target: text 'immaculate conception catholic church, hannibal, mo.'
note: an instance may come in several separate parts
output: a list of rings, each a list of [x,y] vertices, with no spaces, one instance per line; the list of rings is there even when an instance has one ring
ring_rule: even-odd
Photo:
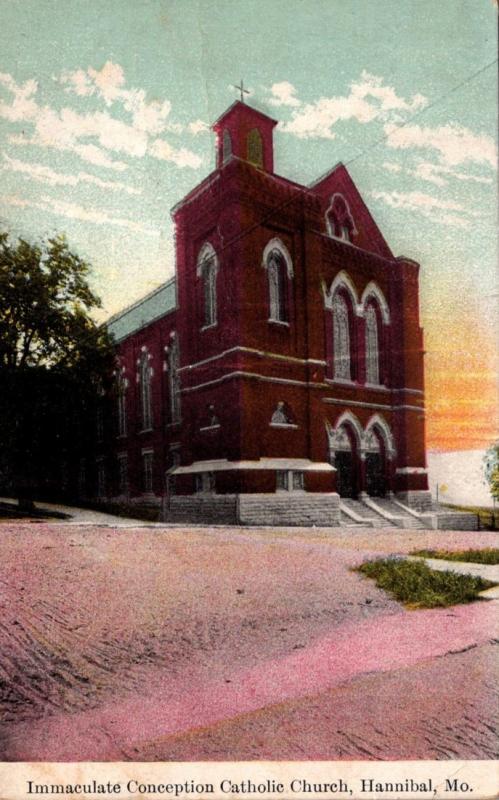
[[[352,521],[371,496],[377,503],[402,504],[422,512],[430,506],[425,458],[423,340],[419,319],[418,264],[409,258],[394,256],[342,163],[307,188],[274,173],[273,130],[277,121],[238,100],[215,122],[217,168],[173,209],[176,237],[176,277],[108,322],[118,349],[113,425],[100,425],[93,492],[101,498],[163,506],[165,519],[300,524],[340,524],[341,508]]]

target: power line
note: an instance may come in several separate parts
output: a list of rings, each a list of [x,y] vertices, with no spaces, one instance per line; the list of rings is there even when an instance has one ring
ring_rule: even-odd
[[[383,137],[376,141],[368,148],[344,163],[345,167],[368,153],[374,148],[388,139],[393,132],[401,129],[432,108],[469,83],[499,61],[495,59],[468,76],[458,84],[419,111],[415,113],[404,122],[394,127],[389,134],[384,135]],[[221,251],[225,250],[228,246],[238,241],[244,236],[250,233],[258,227],[271,220],[274,214],[282,210],[300,197],[307,188],[296,185],[297,193],[292,197],[287,199],[273,209],[265,216],[260,221],[249,226],[229,241],[226,245],[222,245]]]
[[[441,102],[446,99],[461,88],[469,83],[485,71],[498,62],[497,58],[484,66],[442,95],[434,101],[417,112],[404,122],[395,126],[390,132],[374,142],[370,147],[345,162],[345,166],[349,165],[367,153],[372,149],[387,140],[392,135],[395,130],[400,130],[417,118],[434,107]]]

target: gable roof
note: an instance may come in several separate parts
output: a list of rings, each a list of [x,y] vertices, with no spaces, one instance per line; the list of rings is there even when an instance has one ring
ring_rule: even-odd
[[[358,232],[355,238],[355,244],[362,249],[376,253],[384,258],[393,259],[393,254],[382,233],[344,164],[340,162],[329,171],[309,186],[309,190],[321,197],[324,204],[324,213],[328,208],[331,197],[335,194],[342,194],[348,204]]]
[[[174,277],[131,305],[111,317],[104,323],[116,342],[120,342],[133,333],[176,309],[176,281]]]

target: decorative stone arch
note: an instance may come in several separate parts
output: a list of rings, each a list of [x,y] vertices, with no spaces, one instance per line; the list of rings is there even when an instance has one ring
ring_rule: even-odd
[[[268,260],[272,252],[276,249],[281,255],[285,261],[288,278],[292,279],[294,275],[292,258],[285,244],[278,238],[272,238],[267,244],[264,249],[262,259],[262,265],[266,270],[268,266]]]
[[[347,425],[350,427],[354,434],[357,446],[360,452],[363,446],[364,434],[361,424],[356,415],[349,411],[341,413],[333,428],[328,422],[326,425],[330,449],[333,452],[335,448],[334,445],[338,443],[338,439],[342,426]]]
[[[390,312],[388,304],[382,291],[378,285],[373,281],[372,281],[367,284],[362,294],[361,301],[361,305],[364,315],[370,299],[374,298],[378,304],[381,314],[382,321],[386,325],[390,324]]]
[[[388,460],[392,460],[396,454],[395,442],[390,427],[384,418],[379,414],[374,414],[369,420],[366,426],[364,436],[364,448],[368,443],[370,434],[375,431],[382,437],[386,453]]]
[[[325,218],[326,228],[330,236],[339,239],[345,238],[337,234],[335,230],[335,224],[342,229],[343,225],[349,229],[349,237],[353,237],[358,233],[350,209],[348,202],[342,193],[334,193],[331,198],[330,204],[325,213]]]
[[[334,297],[337,292],[343,289],[348,295],[351,301],[354,313],[359,317],[362,313],[362,308],[359,303],[357,289],[351,277],[345,270],[341,270],[334,278],[329,289],[324,291],[324,302],[326,308],[332,309]]]
[[[205,242],[201,248],[198,255],[197,260],[196,273],[198,277],[201,277],[204,266],[208,263],[213,264],[216,273],[218,272],[219,266],[219,262],[217,254],[213,246],[210,242]]]

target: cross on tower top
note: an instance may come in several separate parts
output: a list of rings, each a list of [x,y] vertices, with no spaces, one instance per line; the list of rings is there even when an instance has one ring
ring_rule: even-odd
[[[233,85],[233,88],[235,88],[240,92],[241,98],[241,102],[244,103],[244,94],[249,94],[249,90],[245,89],[244,86],[242,78],[240,84],[241,85]]]

